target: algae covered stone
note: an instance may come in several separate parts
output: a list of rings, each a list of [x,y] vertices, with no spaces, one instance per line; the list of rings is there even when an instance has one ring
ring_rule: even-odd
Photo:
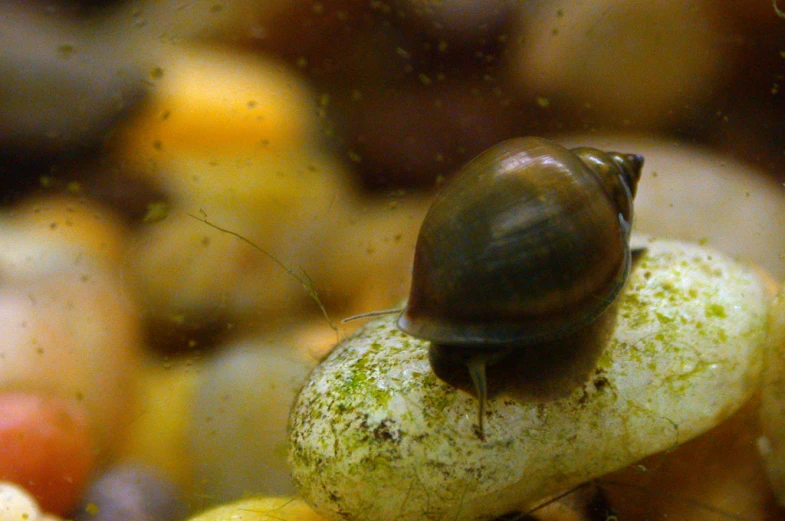
[[[616,330],[590,379],[565,398],[543,403],[518,402],[502,394],[488,400],[484,439],[476,435],[476,398],[442,382],[430,371],[427,343],[408,336],[396,329],[394,316],[374,321],[340,344],[312,374],[299,395],[290,419],[290,464],[299,492],[308,503],[331,520],[487,520],[512,511],[526,511],[552,495],[679,444],[713,427],[741,406],[758,387],[768,301],[765,284],[753,269],[710,249],[674,241],[650,240],[621,298]]]

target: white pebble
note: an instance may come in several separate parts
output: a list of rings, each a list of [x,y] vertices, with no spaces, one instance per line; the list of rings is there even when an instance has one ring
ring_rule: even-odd
[[[17,485],[6,482],[0,482],[0,521],[38,521],[41,515],[39,507],[35,499],[26,491]]]

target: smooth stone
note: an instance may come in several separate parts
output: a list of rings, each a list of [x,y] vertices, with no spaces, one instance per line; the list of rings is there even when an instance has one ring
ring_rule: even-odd
[[[696,437],[731,416],[758,388],[769,298],[764,280],[753,268],[706,247],[673,241],[651,240],[620,301],[617,327],[590,380],[567,397],[546,403],[522,403],[501,395],[488,400],[484,440],[476,432],[477,401],[473,396],[450,387],[435,377],[428,364],[428,343],[409,337],[396,329],[394,316],[378,319],[338,345],[310,377],[299,396],[290,419],[290,465],[300,495],[329,520],[488,520],[512,511],[526,511],[544,499]]]
[[[24,486],[44,511],[64,514],[77,503],[96,467],[94,440],[89,415],[84,406],[75,400],[48,396],[34,393],[0,392],[0,480]]]
[[[190,521],[269,521],[273,520],[280,521],[324,521],[324,518],[315,512],[299,498],[280,496],[282,497],[262,497],[247,499],[219,506],[203,512],[191,518]]]
[[[176,486],[154,467],[136,464],[124,464],[108,468],[88,488],[78,508],[72,514],[71,518],[77,521],[173,521],[185,519],[187,515],[187,509],[180,491]]]
[[[140,394],[138,404],[138,413],[130,427],[115,463],[140,464],[155,468],[187,493],[191,490],[194,477],[192,459],[188,451],[187,434],[190,424],[193,396],[202,366],[197,360],[184,358],[172,361],[155,356],[149,356],[138,375]]]
[[[242,53],[239,49],[225,50],[217,46],[182,45],[157,47],[156,63],[151,70],[151,90],[148,102],[118,134],[121,148],[125,158],[142,168],[168,167],[168,160],[183,154],[195,154],[200,157],[219,157],[227,155],[263,153],[268,150],[297,149],[314,139],[319,124],[313,93],[303,77],[284,63],[257,53]],[[167,172],[157,172],[165,176]]]
[[[224,345],[218,356],[203,365],[199,381],[194,394],[190,427],[187,432],[187,445],[194,470],[194,502],[203,507],[244,498],[252,494],[271,495],[294,495],[294,487],[287,462],[287,424],[289,413],[296,395],[315,363],[284,343],[270,345],[267,338],[261,336],[242,339]]]
[[[40,508],[31,494],[16,484],[5,482],[0,482],[0,521],[38,521],[41,516]]]
[[[725,66],[731,58],[728,47],[720,44],[729,29],[718,12],[718,4],[702,1],[686,4],[679,2],[630,3],[624,0],[596,1],[565,0],[557,3],[549,2],[521,3],[520,21],[510,38],[507,74],[525,94],[554,99],[557,104],[590,109],[599,116],[594,125],[606,124],[613,127],[666,128],[694,118],[694,106],[707,98],[712,89],[722,85],[731,69]],[[607,45],[611,41],[625,41],[623,46]],[[628,81],[645,75],[648,81]],[[701,31],[692,30],[696,23],[701,25]]]
[[[0,6],[0,31],[3,35],[3,47],[0,51],[0,68],[5,72],[0,91],[4,107],[0,115],[0,145],[7,155],[9,150],[31,158],[41,158],[53,154],[72,158],[77,151],[100,145],[122,113],[142,98],[145,88],[144,78],[125,51],[124,39],[115,34],[108,38],[97,38],[93,28],[102,24],[81,23],[71,16],[48,12],[26,2],[4,3]]]
[[[34,282],[7,280],[0,289],[0,391],[36,393],[75,400],[85,407],[91,422],[91,431],[99,458],[113,455],[122,442],[125,429],[132,423],[135,412],[134,403],[137,393],[137,379],[142,343],[139,314],[130,289],[118,275],[98,270],[77,270],[40,275]],[[6,266],[0,262],[0,270]]]

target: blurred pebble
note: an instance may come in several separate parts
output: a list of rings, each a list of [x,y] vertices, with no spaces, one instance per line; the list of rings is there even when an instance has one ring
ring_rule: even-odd
[[[490,40],[495,41],[499,35],[499,30],[509,18],[515,3],[508,0],[400,0],[396,2],[407,24],[415,27],[425,33],[438,37],[442,52],[446,52],[449,47],[456,46],[465,50],[467,44]]]
[[[179,155],[170,162],[170,171],[166,172],[168,187],[174,196],[173,204],[194,213],[203,210],[208,217],[212,214],[228,214],[254,221],[260,230],[283,223],[289,230],[316,226],[334,214],[341,217],[342,205],[352,193],[345,166],[336,159],[303,143],[301,147],[279,151],[268,150],[246,155],[223,154],[221,150],[212,149],[216,154],[210,158],[202,158],[186,154]]]
[[[195,328],[197,324],[219,324],[250,316],[266,322],[283,313],[299,312],[308,297],[307,277],[295,269],[322,255],[327,226],[346,217],[355,194],[345,167],[321,147],[317,139],[317,110],[313,95],[300,76],[272,59],[207,48],[174,49],[164,58],[154,81],[159,82],[148,105],[115,141],[117,153],[155,183],[169,198],[162,211],[150,213],[133,244],[131,264],[147,315],[161,331]],[[179,336],[168,332],[163,338]]]
[[[79,263],[97,262],[114,270],[125,261],[126,244],[128,239],[127,231],[117,216],[98,203],[81,197],[57,195],[46,195],[29,198],[9,209],[4,218],[3,233],[7,247],[0,249],[0,259],[13,266],[18,273],[57,269],[61,267],[70,268]]]
[[[88,409],[100,450],[112,452],[122,439],[121,434],[133,415],[133,402],[136,390],[136,370],[139,362],[141,342],[137,313],[124,290],[114,281],[108,281],[99,274],[91,274],[86,281],[77,276],[62,274],[60,280],[47,279],[34,284],[0,288],[0,350],[3,362],[0,366],[0,390],[30,390],[78,400]]]
[[[75,505],[85,488],[89,477],[96,466],[93,435],[85,408],[73,400],[19,393],[1,393],[0,398],[0,480],[16,483],[27,488],[44,510],[60,514],[64,514]]]
[[[183,519],[187,516],[187,510],[180,493],[176,486],[151,467],[128,464],[109,468],[89,486],[79,506],[72,514],[73,521],[175,521]]]
[[[325,115],[325,132],[343,148],[346,158],[370,188],[431,185],[436,178],[511,132],[521,118],[510,110],[510,99],[500,81],[499,71],[504,43],[503,29],[514,4],[505,0],[484,0],[479,2],[419,0],[365,3],[343,0],[328,2],[298,0],[278,15],[260,24],[259,46],[284,56],[312,79],[320,93],[318,110]]]
[[[719,88],[725,80],[728,47],[720,45],[726,33],[714,2],[698,1],[686,3],[676,0],[643,3],[626,0],[563,0],[559,2],[522,3],[520,36],[512,40],[517,43],[512,51],[510,75],[525,93],[545,99],[570,99],[577,107],[589,106],[602,116],[596,123],[603,128],[618,128],[622,125],[637,128],[657,128],[686,121],[707,93]]]
[[[41,514],[39,507],[34,498],[26,491],[17,485],[5,482],[0,482],[0,521],[39,521]]]
[[[89,226],[82,227],[82,223],[105,222],[90,210],[82,215],[67,211],[69,204],[54,205],[64,211],[60,214],[48,213],[46,218],[39,220],[34,204],[18,213],[0,215],[0,270],[3,274],[0,298],[0,391],[33,392],[78,401],[87,411],[96,449],[102,459],[112,453],[121,441],[124,427],[130,423],[136,391],[136,372],[141,356],[141,333],[138,310],[131,290],[111,260],[117,253],[110,253],[119,239],[113,236],[93,236]],[[100,224],[97,230],[115,229]]]
[[[342,84],[387,78],[401,70],[385,59],[388,68],[377,69],[379,56],[388,56],[386,43],[392,32],[380,27],[388,24],[378,24],[377,11],[384,11],[386,6],[380,3],[369,4],[352,0],[289,0],[275,3],[277,10],[268,10],[267,15],[257,17],[245,35],[244,42],[284,58],[317,82],[337,83]],[[379,78],[365,73],[372,69],[382,74]]]
[[[154,84],[149,101],[117,136],[117,144],[123,158],[154,175],[161,176],[162,186],[168,186],[165,176],[171,171],[168,160],[181,154],[220,161],[240,154],[243,158],[270,150],[297,149],[314,138],[316,127],[316,108],[312,96],[303,79],[289,69],[285,64],[274,59],[231,51],[207,48],[193,48],[182,45],[170,48],[150,73]],[[184,176],[186,172],[172,172]]]
[[[132,262],[149,318],[159,324],[157,330],[193,331],[196,335],[178,335],[192,340],[212,324],[219,338],[229,332],[228,326],[257,328],[262,325],[296,321],[298,316],[313,315],[320,312],[310,293],[315,289],[321,302],[335,319],[354,314],[396,306],[407,295],[414,246],[422,218],[432,196],[396,194],[386,197],[357,197],[342,190],[331,190],[325,177],[316,175],[308,186],[304,177],[273,176],[267,185],[268,197],[258,197],[268,202],[237,216],[238,205],[199,206],[205,213],[172,210],[163,220],[143,228],[134,244]],[[218,230],[201,221],[202,217],[230,232]],[[265,251],[261,251],[233,234],[238,234]],[[264,217],[249,219],[253,212]],[[158,335],[158,339],[176,335]]]
[[[257,224],[223,210],[200,214],[197,209],[193,213],[184,210],[172,211],[166,219],[143,229],[134,245],[131,261],[135,277],[148,318],[165,330],[166,323],[178,328],[214,322],[230,322],[239,315],[256,314],[264,321],[267,315],[293,309],[305,299],[301,286],[267,256],[233,235],[211,227],[198,219],[205,218],[224,229],[245,237],[284,262],[291,262],[291,253],[276,249],[277,239],[286,235],[284,223],[273,222],[264,235],[258,232]]]
[[[188,195],[161,220],[141,227],[132,249],[131,265],[147,311],[153,319],[190,323],[251,315],[264,322],[280,314],[299,310],[309,300],[302,282],[286,269],[304,278],[295,267],[316,263],[328,245],[329,229],[345,219],[350,208],[350,192],[345,183],[345,172],[340,164],[325,157],[314,157],[301,150],[299,154],[257,158],[244,163],[215,166],[182,160],[178,165],[186,167],[182,171],[200,175],[199,180],[189,188]],[[223,229],[218,229],[205,223],[202,218]]]
[[[415,245],[422,220],[432,200],[430,195],[417,194],[368,198],[354,206],[354,210],[346,220],[335,220],[326,237],[323,253],[305,265],[320,291],[320,297],[337,318],[398,306],[408,295],[411,277],[411,268]]]
[[[196,480],[194,498],[203,498],[205,506],[242,498],[252,494],[292,494],[294,490],[287,462],[286,449],[286,432],[289,412],[295,396],[315,362],[285,345],[275,345],[262,337],[241,340],[222,346],[220,354],[204,366],[194,398],[189,439]]]
[[[141,75],[132,62],[122,55],[120,41],[97,41],[84,27],[69,22],[65,17],[43,15],[50,10],[20,2],[3,2],[0,6],[0,29],[5,43],[0,50],[0,69],[4,77],[0,85],[0,97],[3,101],[3,110],[0,114],[0,145],[37,157],[50,153],[73,153],[75,148],[96,145],[113,122],[142,96],[144,90]]]
[[[777,280],[785,280],[785,246],[780,239],[785,236],[785,199],[781,185],[775,182],[767,172],[711,150],[664,138],[623,135],[583,134],[557,137],[566,146],[593,146],[601,149],[642,154],[645,158],[646,172],[641,180],[635,202],[635,230],[641,233],[702,243],[756,264],[765,269]]]
[[[202,365],[196,360],[187,358],[171,361],[157,357],[148,357],[139,374],[140,395],[137,413],[117,457],[119,463],[137,463],[156,468],[164,476],[173,482],[187,494],[191,489],[193,478],[191,458],[187,448],[186,434],[190,424],[193,395]]]
[[[258,497],[260,498],[247,499],[216,507],[201,513],[191,518],[190,521],[327,521],[327,519],[318,514],[300,499],[292,497]]]
[[[515,126],[520,124],[520,115],[510,108],[510,100],[503,91],[495,89],[493,78],[484,84],[465,82],[442,82],[426,74],[423,79],[434,84],[425,88],[400,86],[394,89],[364,91],[361,98],[346,108],[349,156],[362,172],[366,183],[373,187],[431,186],[442,176],[452,174],[455,169],[489,146],[513,135]]]

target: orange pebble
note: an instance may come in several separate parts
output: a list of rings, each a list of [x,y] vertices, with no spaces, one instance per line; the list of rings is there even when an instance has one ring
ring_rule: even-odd
[[[64,399],[29,394],[8,392],[0,395],[0,480],[16,483],[30,492],[41,505],[42,510],[58,514],[64,514],[74,507],[84,491],[89,477],[96,464],[86,412],[80,405]]]

